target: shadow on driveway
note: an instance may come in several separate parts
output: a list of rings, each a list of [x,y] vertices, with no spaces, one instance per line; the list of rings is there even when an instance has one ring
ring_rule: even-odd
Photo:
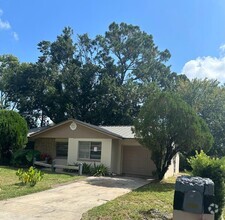
[[[88,177],[86,181],[90,184],[92,185],[105,187],[116,188],[130,189],[131,190],[138,188],[151,182],[154,179],[146,179],[131,177]]]

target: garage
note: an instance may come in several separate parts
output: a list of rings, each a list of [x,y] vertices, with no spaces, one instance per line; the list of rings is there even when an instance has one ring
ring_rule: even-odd
[[[151,159],[150,158],[150,152],[148,149],[141,146],[123,146],[123,173],[125,174],[132,175],[151,176],[152,176],[152,171],[154,171],[155,170],[155,166]]]

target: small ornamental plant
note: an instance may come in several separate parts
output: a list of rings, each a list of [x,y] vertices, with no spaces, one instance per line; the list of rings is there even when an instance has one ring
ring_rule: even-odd
[[[92,166],[92,164],[83,163],[83,166],[82,173],[87,175],[100,176],[107,176],[109,173],[108,169],[104,164],[100,164],[96,165],[95,162]]]
[[[97,165],[94,163],[94,166],[90,168],[92,169],[90,170],[92,175],[95,176],[104,176],[108,175],[108,169],[105,165],[101,164]]]
[[[28,184],[32,187],[36,185],[37,182],[42,180],[43,178],[44,173],[37,169],[31,166],[28,170],[29,171],[26,171],[22,169],[18,169],[16,173],[16,174],[19,178],[19,179],[22,183],[26,185],[27,184]]]

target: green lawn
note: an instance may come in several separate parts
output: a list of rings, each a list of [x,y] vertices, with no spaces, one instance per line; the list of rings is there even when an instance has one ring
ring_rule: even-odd
[[[83,220],[89,219],[93,220],[96,219],[100,220],[107,219],[107,220],[112,219],[151,219],[155,217],[150,209],[160,210],[160,213],[166,214],[167,217],[172,217],[173,204],[174,188],[175,178],[171,178],[167,180],[160,183],[151,183],[134,191],[98,207],[92,209],[83,215]],[[159,219],[163,219],[162,215]]]
[[[68,174],[59,174],[47,172],[45,172],[43,180],[37,183],[34,187],[26,186],[21,185],[16,174],[17,169],[16,169],[9,167],[1,167],[0,165],[0,200],[16,197],[41,191],[49,189],[57,186],[57,185],[69,182],[73,182],[77,180],[79,180],[84,177],[70,175]]]
[[[129,219],[158,219],[164,219],[156,215],[155,216],[153,211],[158,210],[162,214],[172,218],[173,202],[174,190],[175,178],[170,178],[166,180],[159,183],[158,182],[154,182],[147,185],[109,202],[103,205],[93,208],[83,215],[83,220],[87,220],[88,219],[92,220],[96,219],[101,220],[109,220],[114,219],[118,220]],[[17,169],[6,167],[0,167],[0,200],[2,200],[41,191],[55,187],[60,184],[72,182],[81,179],[85,177],[74,176],[67,174],[45,173],[44,178],[41,182],[38,182],[36,186],[32,187],[26,186],[21,186],[20,182],[15,174]]]
[[[88,220],[86,219],[93,220],[111,220],[138,219],[142,220],[143,219],[147,220],[154,219],[164,219],[165,215],[167,218],[165,219],[172,219],[173,204],[174,190],[175,178],[170,178],[166,180],[159,183],[151,183],[145,186],[131,192],[127,194],[100,206],[94,208],[88,211],[87,213],[83,214],[82,220]],[[164,214],[161,216],[157,215],[157,209],[159,214]],[[225,214],[223,214],[224,219],[225,218]]]

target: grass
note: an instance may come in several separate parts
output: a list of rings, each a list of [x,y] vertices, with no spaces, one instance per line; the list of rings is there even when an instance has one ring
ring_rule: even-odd
[[[124,219],[152,219],[152,214],[151,209],[160,210],[160,213],[167,213],[167,217],[168,216],[172,217],[173,203],[174,190],[175,178],[170,178],[166,180],[159,183],[157,182],[151,183],[145,186],[131,192],[114,200],[110,201],[105,204],[92,209],[83,215],[83,220],[91,219],[92,220],[96,219],[101,220],[106,219],[104,220],[115,219],[121,220]]]
[[[94,208],[83,214],[82,220],[113,220],[136,219],[143,219],[147,220],[154,219],[165,219],[162,217],[166,216],[168,219],[172,219],[174,190],[176,178],[173,177],[168,179],[161,182],[153,182],[129,193],[100,206]],[[165,216],[154,216],[152,210],[157,210]],[[223,211],[223,217],[225,220],[225,214]]]
[[[58,185],[66,183],[73,182],[77,180],[79,180],[83,177],[66,174],[59,174],[47,172],[44,173],[44,177],[42,181],[38,182],[34,187],[30,187],[29,185],[25,186],[21,184],[16,175],[16,171],[18,170],[10,167],[6,167],[0,166],[0,200],[4,200],[10,198],[16,197],[33,193],[45,190],[56,187]]]

